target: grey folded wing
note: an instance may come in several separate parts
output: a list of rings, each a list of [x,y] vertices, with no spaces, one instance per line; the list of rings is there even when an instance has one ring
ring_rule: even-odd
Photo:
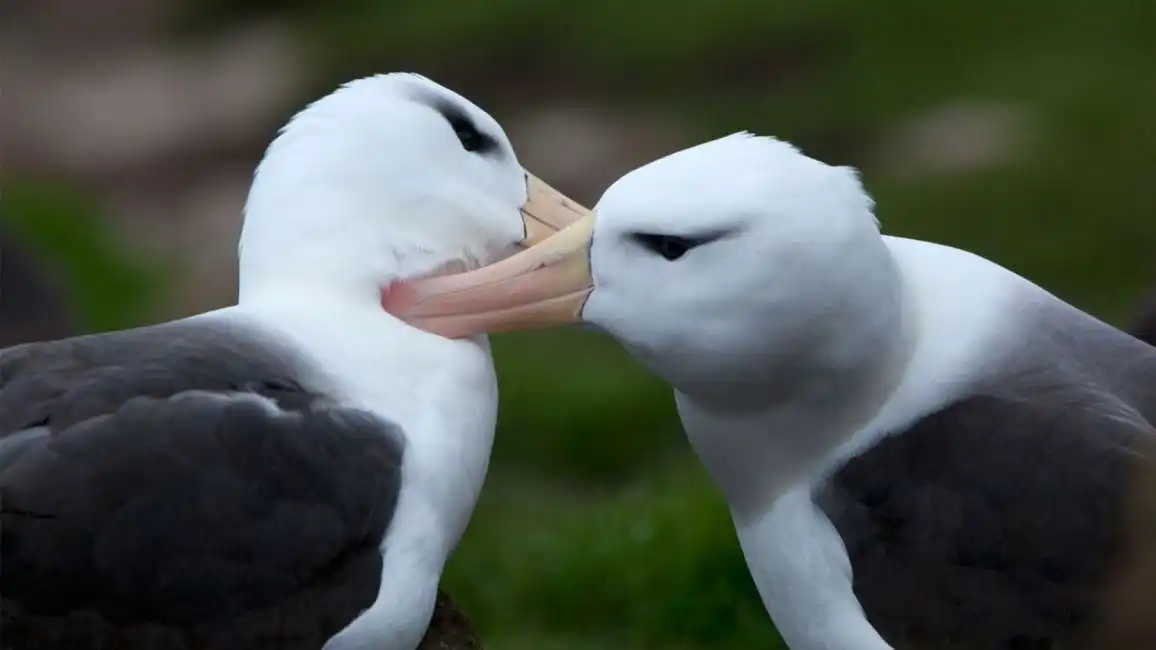
[[[42,628],[74,629],[77,635],[116,635],[143,625],[174,630],[166,642],[244,647],[256,621],[281,640],[325,638],[343,627],[375,598],[380,580],[379,544],[393,516],[400,486],[404,439],[397,428],[369,413],[336,405],[324,395],[305,390],[292,379],[291,350],[264,347],[247,332],[171,325],[12,348],[0,353],[0,587],[7,609],[23,613],[17,621],[6,611],[5,647],[33,647],[8,644],[13,635],[44,639]],[[76,624],[76,614],[83,611],[87,626]]]

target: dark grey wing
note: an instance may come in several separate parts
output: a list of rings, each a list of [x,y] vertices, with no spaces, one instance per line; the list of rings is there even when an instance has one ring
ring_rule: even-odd
[[[265,349],[236,331],[224,332],[172,326],[143,332],[106,335],[13,349],[0,355],[0,416],[9,434],[0,447],[0,591],[5,599],[3,648],[268,648],[317,648],[374,601],[380,578],[379,544],[392,518],[399,488],[403,446],[400,432],[369,413],[340,407],[291,383],[284,350]],[[181,367],[194,372],[176,378]]]
[[[264,340],[257,331],[235,324],[206,319],[202,321],[179,321],[161,325],[26,344],[0,350],[0,440],[28,427],[50,424],[54,428],[64,428],[88,418],[113,412],[131,398],[140,396],[167,397],[188,390],[225,391],[247,391],[272,396],[285,408],[299,409],[325,396],[305,390],[297,379],[304,367],[291,348]]]
[[[931,646],[992,649],[1051,648],[1094,623],[1105,582],[1122,549],[1124,508],[1135,472],[1154,433],[1150,420],[1156,412],[1156,360],[1150,350],[1120,332],[1103,330],[1107,347],[1057,356],[1046,372],[1027,372],[1007,379],[1019,389],[972,395],[935,412],[848,462],[821,490],[816,498],[844,540],[854,571],[854,589],[871,622],[890,641],[932,642]],[[1059,355],[1064,348],[1053,338],[1046,346]],[[1133,391],[1123,389],[1123,380],[1135,382]]]
[[[1028,404],[989,397],[976,397],[954,404],[849,462],[825,488],[820,501],[845,543],[854,569],[854,589],[870,620],[890,642],[901,640],[954,642],[965,648],[1016,648],[1018,643],[1057,642],[1089,623],[1100,588],[1120,548],[1120,524],[1135,457],[1131,450],[1139,429],[1118,421],[1089,422],[1071,413],[1040,412]]]

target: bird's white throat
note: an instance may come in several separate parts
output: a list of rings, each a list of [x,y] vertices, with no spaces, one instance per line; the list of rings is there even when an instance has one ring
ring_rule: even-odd
[[[879,260],[885,272],[875,275],[875,286],[864,286],[859,294],[848,294],[837,323],[816,323],[816,329],[824,332],[821,344],[783,356],[781,364],[765,368],[765,373],[746,373],[740,382],[731,379],[712,386],[707,380],[675,388],[677,406],[689,440],[737,518],[757,517],[790,488],[821,473],[837,450],[874,419],[900,383],[914,351],[918,324],[910,303],[914,299],[890,254]]]

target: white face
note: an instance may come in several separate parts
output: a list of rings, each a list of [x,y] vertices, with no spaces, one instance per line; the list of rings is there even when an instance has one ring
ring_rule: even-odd
[[[880,332],[892,326],[898,291],[893,261],[872,214],[873,205],[853,170],[809,159],[787,143],[742,133],[710,142],[656,160],[622,177],[606,191],[593,213],[539,245],[477,272],[405,283],[405,290],[393,292],[385,307],[416,326],[447,336],[527,329],[581,321],[595,325],[621,341],[641,361],[685,394],[734,400],[741,384],[746,395],[774,390],[779,396],[828,389],[831,379],[869,353]]]
[[[292,268],[309,268],[312,276],[379,283],[424,273],[455,261],[472,267],[488,262],[523,239],[526,230],[519,210],[527,200],[527,178],[504,131],[492,117],[459,95],[418,75],[390,74],[356,80],[308,106],[283,129],[259,166],[246,208],[246,221],[242,241],[242,275],[290,273]]]
[[[627,174],[610,187],[599,202],[590,252],[593,287],[580,316],[623,342],[634,355],[681,390],[713,390],[736,384],[789,382],[829,343],[833,329],[849,325],[839,313],[860,300],[854,293],[871,284],[866,276],[888,272],[876,253],[885,253],[869,200],[852,169],[827,165],[802,155],[787,142],[738,134],[675,153]],[[780,378],[766,376],[771,368],[784,375]]]

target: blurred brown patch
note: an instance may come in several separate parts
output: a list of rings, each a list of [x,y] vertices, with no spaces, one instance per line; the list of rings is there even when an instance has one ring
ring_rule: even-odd
[[[434,613],[428,630],[417,650],[481,650],[482,646],[469,622],[452,602],[448,595],[439,589]]]
[[[1156,647],[1156,431],[1139,450],[1142,456],[1136,460],[1137,479],[1133,487],[1132,499],[1126,514],[1126,555],[1119,558],[1102,610],[1102,626],[1094,631],[1080,648],[1088,650],[1107,648],[1123,650],[1148,650]],[[1156,346],[1156,291],[1152,291],[1142,305],[1128,332]]]
[[[1125,551],[1118,559],[1101,606],[1099,623],[1083,641],[1075,646],[1079,650],[1150,650],[1156,647],[1156,431],[1138,450],[1142,455],[1136,463],[1136,480],[1133,486],[1132,498],[1125,514]]]

